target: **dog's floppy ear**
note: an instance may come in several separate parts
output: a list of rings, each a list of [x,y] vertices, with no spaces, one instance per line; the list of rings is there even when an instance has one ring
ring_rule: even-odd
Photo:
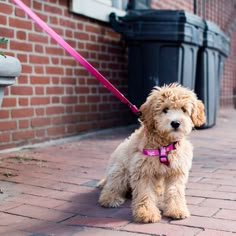
[[[160,91],[163,89],[161,87],[155,86],[147,98],[144,104],[141,105],[140,110],[141,113],[140,120],[144,125],[149,132],[153,132],[151,131],[155,130],[155,123],[153,119],[154,119],[154,108],[155,106],[155,109],[158,104],[158,99],[160,95]]]
[[[205,123],[206,119],[205,113],[205,109],[204,105],[201,100],[196,100],[195,104],[194,102],[193,110],[191,115],[191,119],[192,119],[194,125],[198,127],[199,127]]]
[[[150,106],[150,104],[151,100],[150,102],[147,98],[147,101],[145,103],[141,105],[140,109],[141,115],[139,119],[140,119],[140,120],[148,130],[152,129],[154,128],[153,119],[152,110]]]
[[[140,110],[141,113],[140,120],[146,128],[148,130],[151,132],[155,129],[155,125],[153,119],[154,114],[152,113],[154,112],[153,105],[157,103],[156,101],[158,96],[159,96],[159,92],[161,89],[161,88],[157,86],[153,88],[153,89],[147,98],[145,102],[141,105]]]

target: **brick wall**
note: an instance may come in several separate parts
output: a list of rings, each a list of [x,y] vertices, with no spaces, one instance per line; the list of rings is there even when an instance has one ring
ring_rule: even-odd
[[[83,131],[112,127],[129,123],[131,116],[129,109],[104,87],[69,55],[53,40],[37,26],[17,7],[9,0],[0,0],[0,36],[9,38],[9,45],[1,45],[6,54],[17,57],[22,63],[22,74],[17,80],[16,84],[7,88],[0,113],[0,149],[49,140],[77,134]],[[68,1],[61,0],[39,1],[24,0],[24,2],[44,20],[72,46],[116,86],[120,90],[125,94],[127,90],[127,61],[126,50],[123,46],[119,36],[107,24],[77,15],[69,13]]]
[[[21,76],[17,80],[16,84],[6,89],[0,114],[0,149],[13,147],[60,138],[77,134],[81,132],[96,129],[112,127],[130,123],[132,119],[129,109],[123,104],[72,58],[53,40],[37,26],[17,7],[9,0],[0,0],[0,37],[6,37],[11,41],[6,45],[0,45],[2,51],[9,55],[19,58],[23,67]],[[25,0],[23,1],[44,20],[72,46],[77,50],[119,89],[126,95],[127,91],[127,50],[119,35],[112,30],[108,24],[70,13],[67,0],[50,0],[46,1],[36,0]],[[232,29],[231,35],[232,49],[230,56],[226,61],[224,77],[222,84],[222,105],[232,106],[232,87],[236,86],[234,78],[236,66],[234,64],[236,60],[235,33],[233,21],[235,16],[235,9],[232,5],[234,0],[213,0],[214,4],[207,5],[204,9],[211,9],[204,16],[216,22],[226,31]],[[193,0],[153,0],[152,4],[153,8],[170,9],[181,9],[193,11]],[[199,0],[198,9],[202,9],[200,5]],[[203,13],[199,10],[198,15]],[[230,16],[227,15],[230,10]]]

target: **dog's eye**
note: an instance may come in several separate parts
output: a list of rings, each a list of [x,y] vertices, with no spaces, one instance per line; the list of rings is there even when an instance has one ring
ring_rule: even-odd
[[[187,111],[183,106],[181,109],[185,114]]]
[[[164,108],[163,111],[163,113],[167,114],[165,113],[167,113],[169,109],[168,108]]]

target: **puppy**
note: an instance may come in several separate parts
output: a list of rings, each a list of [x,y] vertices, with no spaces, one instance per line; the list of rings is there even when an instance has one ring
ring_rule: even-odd
[[[192,163],[193,153],[193,148],[190,142],[185,137],[190,134],[194,126],[201,126],[205,121],[204,105],[197,97],[194,92],[176,83],[167,86],[159,87],[155,87],[146,101],[140,108],[141,114],[141,126],[128,138],[120,144],[112,154],[107,170],[106,177],[100,181],[99,185],[102,189],[99,200],[100,205],[104,207],[117,207],[124,203],[127,192],[131,190],[132,196],[132,213],[135,221],[146,223],[160,221],[161,215],[158,205],[162,204],[163,215],[176,219],[182,219],[190,216],[185,199],[185,188]]]

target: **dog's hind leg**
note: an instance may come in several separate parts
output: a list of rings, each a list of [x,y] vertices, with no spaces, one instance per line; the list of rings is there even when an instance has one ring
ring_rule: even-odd
[[[108,207],[117,207],[124,203],[126,194],[129,189],[128,180],[128,175],[127,170],[118,168],[117,169],[112,171],[106,178],[106,181],[104,185],[99,198],[99,202],[101,206]]]
[[[103,178],[97,183],[96,187],[100,189],[103,189],[104,185],[105,185],[107,180],[105,176],[104,178]]]

